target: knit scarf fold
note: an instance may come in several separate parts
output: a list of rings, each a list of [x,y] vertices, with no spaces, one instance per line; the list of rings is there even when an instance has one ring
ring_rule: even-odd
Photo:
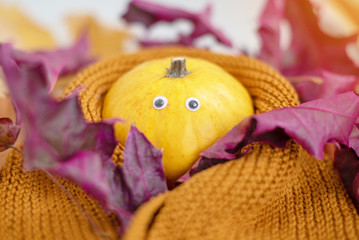
[[[55,239],[68,240],[80,239],[93,240],[97,240],[104,239],[103,234],[109,236],[105,239],[116,239],[119,223],[115,216],[106,212],[99,203],[87,195],[82,189],[72,182],[61,178],[56,178],[77,200],[83,209],[82,209],[56,184],[42,170],[27,172],[23,169],[23,159],[21,154],[15,151],[11,151],[8,156],[6,163],[0,170],[0,240],[51,240]],[[96,230],[89,220],[89,218],[100,228]]]
[[[342,184],[334,171],[331,161],[314,159],[292,140],[286,149],[277,149],[265,144],[257,144],[245,157],[212,167],[194,176],[188,181],[175,189],[153,199],[138,210],[124,238],[128,240],[145,239],[321,239],[359,239],[359,220],[358,215]],[[112,84],[123,74],[137,65],[147,60],[165,57],[185,56],[201,58],[217,64],[236,78],[247,88],[254,102],[256,114],[278,108],[298,105],[299,101],[295,91],[284,77],[270,67],[259,61],[245,56],[227,56],[206,51],[181,47],[166,47],[162,48],[147,49],[135,54],[123,56],[97,64],[84,71],[68,89],[68,94],[79,86],[86,86],[80,94],[80,101],[84,114],[89,121],[100,121],[101,117],[103,96]]]
[[[125,240],[148,239],[322,239],[359,239],[359,217],[341,182],[335,173],[330,160],[316,160],[291,140],[286,148],[280,149],[264,144],[255,144],[250,152],[242,158],[217,165],[199,173],[173,190],[155,197],[138,209],[124,237]],[[236,78],[247,88],[253,100],[256,113],[268,111],[272,109],[298,105],[299,101],[295,91],[284,77],[270,67],[259,61],[245,56],[227,56],[206,51],[181,47],[167,47],[142,50],[136,54],[124,55],[95,64],[79,74],[66,90],[66,95],[79,90],[79,99],[85,118],[89,121],[101,121],[103,97],[114,82],[126,72],[141,63],[150,59],[175,56],[185,56],[201,58],[217,64]],[[0,170],[0,239],[97,239],[87,222],[69,199],[42,173],[22,173],[20,157],[13,151],[9,157],[7,165]],[[110,216],[106,215],[98,203],[87,196],[81,189],[69,182],[62,182],[80,201],[102,227],[112,234],[117,225]],[[121,155],[124,147],[120,146],[114,151],[114,162],[124,161]]]

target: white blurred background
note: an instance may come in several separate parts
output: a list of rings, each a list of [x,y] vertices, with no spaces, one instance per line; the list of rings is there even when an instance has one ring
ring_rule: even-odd
[[[65,16],[75,13],[80,14],[89,13],[97,17],[99,21],[112,27],[123,29],[126,24],[119,18],[127,9],[129,0],[106,0],[100,1],[90,0],[78,0],[74,1],[68,0],[57,1],[41,0],[1,0],[1,2],[14,4],[22,8],[34,21],[48,29],[56,36],[58,44],[69,44],[70,38],[65,22]],[[213,5],[212,22],[215,26],[223,31],[233,42],[235,48],[245,49],[251,53],[257,51],[259,47],[259,37],[256,35],[258,19],[266,0],[254,0],[250,1],[246,0],[146,0],[155,3],[160,3],[167,6],[173,6],[190,11],[201,12],[209,2]],[[150,38],[172,39],[179,32],[185,32],[189,28],[183,23],[179,22],[171,26],[158,24],[151,32]],[[131,32],[139,36],[143,36],[144,32],[139,26],[131,27]],[[214,39],[204,37],[198,45],[210,45]]]

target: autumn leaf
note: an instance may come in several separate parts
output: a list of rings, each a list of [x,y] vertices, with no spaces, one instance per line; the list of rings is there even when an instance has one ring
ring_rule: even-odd
[[[94,17],[90,15],[69,15],[66,19],[67,24],[73,36],[73,39],[79,39],[85,33],[87,34],[90,47],[90,52],[91,56],[96,56],[94,57],[103,59],[107,58],[112,57],[124,52],[126,50],[125,45],[125,41],[130,40],[130,34],[126,30],[122,30],[115,28],[111,28],[102,24]]]
[[[76,96],[72,96],[60,102],[53,99],[48,95],[49,82],[48,69],[51,69],[52,61],[44,61],[40,58],[28,56],[24,57],[19,62],[17,51],[12,49],[7,43],[0,46],[0,65],[2,66],[13,102],[22,117],[24,126],[26,130],[25,151],[26,159],[25,166],[29,169],[37,167],[53,167],[59,162],[70,157],[79,150],[95,150],[101,142],[96,143],[100,139],[99,135],[108,131],[113,131],[112,124],[102,123],[87,123],[83,116]],[[110,146],[116,145],[114,138]],[[111,157],[112,150],[106,154]]]
[[[284,13],[285,1],[268,0],[264,9],[261,14],[259,21],[259,27],[258,32],[260,37],[261,43],[261,48],[259,54],[259,58],[265,62],[269,63],[275,68],[280,70],[282,67],[283,54],[284,50],[282,49],[280,44],[281,36],[281,24],[284,17]]]
[[[113,185],[114,201],[114,209],[121,218],[125,225],[129,224],[130,216],[126,212],[133,213],[142,204],[154,196],[167,191],[167,187],[166,180],[163,169],[162,156],[162,151],[154,147],[145,136],[133,125],[130,130],[126,140],[126,144],[124,150],[124,162],[120,169],[116,170],[112,179],[114,179]],[[112,174],[107,171],[108,176]]]
[[[13,58],[17,65],[25,65],[30,62],[32,63],[36,62],[42,66],[39,66],[45,77],[43,80],[44,81],[49,92],[51,92],[56,84],[59,77],[64,76],[75,73],[82,68],[86,66],[94,60],[88,56],[88,44],[86,35],[83,35],[81,39],[72,46],[68,48],[64,48],[52,51],[44,51],[26,52],[18,50],[13,49],[9,51],[10,57]],[[21,122],[21,113],[17,111],[18,107],[16,105],[17,103],[13,101],[13,103],[16,113],[17,123],[20,124]],[[5,44],[1,44],[1,46],[6,46],[3,48],[10,48]],[[35,86],[32,90],[35,91],[39,91]],[[23,90],[27,92],[27,89]]]
[[[343,146],[335,152],[335,157],[334,166],[338,173],[344,185],[356,208],[359,210],[359,160],[358,156],[353,149]]]
[[[291,0],[287,1],[281,0],[269,0],[266,5],[261,16],[259,32],[262,40],[261,50],[258,57],[276,68],[290,80],[294,78],[297,79],[301,78],[303,82],[292,82],[303,102],[320,98],[329,97],[342,93],[353,90],[355,84],[359,82],[359,69],[349,57],[346,50],[349,44],[356,42],[357,35],[345,37],[336,37],[330,36],[322,31],[319,26],[319,21],[310,2],[306,0],[300,1]],[[280,25],[288,21],[291,33],[290,43],[288,48],[281,47],[280,40],[283,33]],[[310,80],[314,77],[322,80],[320,84]]]
[[[16,141],[20,131],[20,126],[14,123],[11,119],[7,118],[0,118],[0,152],[7,150],[10,146],[14,145]]]
[[[308,76],[303,76],[301,81],[291,81],[297,92],[300,97],[301,101],[305,102],[314,100],[320,98],[324,98],[334,96],[346,92],[353,90],[359,81],[359,78],[353,75],[342,75],[323,70],[320,72],[316,71]],[[318,79],[318,81],[314,81],[310,80],[311,76]]]
[[[259,57],[280,70],[286,75],[294,76],[301,75],[308,72],[322,70],[333,72],[343,75],[357,75],[359,70],[352,60],[348,56],[346,52],[347,44],[356,42],[357,35],[346,37],[332,37],[322,31],[319,26],[317,17],[314,12],[313,7],[308,0],[299,1],[293,0],[269,0],[266,5],[261,16],[259,32],[261,37],[262,42],[261,51]],[[281,30],[280,25],[287,20],[290,24],[291,36],[289,49],[283,49],[280,45]],[[268,55],[276,58],[268,61]]]
[[[349,140],[349,147],[351,147],[356,153],[358,157],[359,155],[359,126],[358,122],[356,122],[350,135]]]
[[[206,34],[209,34],[215,37],[218,42],[230,47],[232,46],[230,39],[225,36],[222,31],[212,25],[210,20],[212,8],[209,4],[202,13],[194,13],[176,8],[166,7],[159,4],[149,2],[140,0],[132,0],[129,5],[128,11],[122,16],[128,23],[137,22],[141,23],[148,28],[160,21],[171,22],[181,19],[188,20],[193,23],[193,31],[188,35],[181,35],[178,41],[172,42],[151,41],[142,39],[141,42],[144,46],[179,44],[193,46],[196,39]]]
[[[328,0],[326,1],[317,1],[313,2],[313,6],[314,4],[318,10],[320,18],[322,19],[321,24],[321,28],[327,32],[332,35],[336,35],[345,36],[352,35],[359,32],[359,22],[357,16],[359,9],[359,2],[355,0]]]
[[[26,13],[19,8],[15,6],[1,2],[0,5],[0,42],[11,42],[18,48],[25,50],[50,49],[55,48],[56,44],[55,39],[49,31],[29,17]]]
[[[125,183],[130,187],[132,194],[131,198],[127,205],[131,206],[131,210],[133,211],[144,202],[148,201],[151,197],[167,190],[166,180],[162,164],[162,151],[154,147],[145,136],[133,125],[131,128],[126,141],[126,145],[124,151],[124,162],[121,168]]]
[[[298,106],[277,109],[248,117],[236,126],[209,148],[202,152],[203,161],[208,162],[201,164],[207,166],[210,164],[214,165],[216,161],[208,161],[208,159],[235,159],[241,157],[246,146],[251,143],[256,142],[262,142],[270,144],[276,147],[285,147],[288,140],[292,138],[312,155],[317,158],[322,159],[324,147],[327,142],[336,142],[347,146],[351,146],[350,137],[359,114],[359,98],[353,91],[333,97],[304,103]]]
[[[4,76],[3,75],[1,67],[0,70],[0,99],[2,98],[6,98],[8,93],[7,85],[6,84],[4,80]]]
[[[162,165],[162,151],[154,147],[143,134],[133,125],[129,132],[123,154],[124,161],[121,167],[114,164],[111,158],[107,158],[107,160],[100,160],[96,154],[97,153],[81,151],[69,159],[63,162],[56,168],[51,170],[59,175],[75,181],[99,201],[108,209],[115,212],[122,222],[123,226],[122,231],[126,228],[133,214],[138,207],[153,197],[168,190],[167,189],[166,180]]]
[[[107,209],[116,212],[123,222],[123,227],[127,225],[134,211],[142,204],[154,196],[167,190],[166,182],[162,166],[162,151],[155,148],[133,125],[129,133],[124,152],[124,162],[120,168],[112,160],[113,151],[117,144],[114,133],[114,124],[121,120],[115,119],[93,123],[89,123],[85,120],[78,102],[77,96],[73,95],[61,101],[54,100],[48,93],[48,84],[45,64],[51,64],[35,58],[24,58],[20,65],[13,57],[13,50],[9,44],[2,44],[0,48],[0,64],[3,68],[9,90],[18,109],[22,116],[25,133],[24,156],[26,169],[43,169],[74,181],[78,184],[89,194],[96,198]]]
[[[43,70],[46,77],[45,80],[47,81],[48,89],[51,92],[53,89],[59,76],[62,76],[76,72],[94,61],[94,59],[89,56],[89,46],[87,36],[83,35],[72,47],[59,49],[52,51],[37,51],[29,53],[24,51],[16,50],[12,51],[12,56],[18,65],[26,64],[29,62],[43,62]]]
[[[69,158],[59,164],[55,167],[48,169],[53,173],[59,176],[72,180],[82,187],[84,190],[100,202],[106,207],[109,201],[108,197],[112,195],[109,180],[105,174],[105,162],[98,153],[91,151],[86,151],[80,150]],[[107,161],[112,160],[109,157]]]
[[[290,47],[295,54],[295,65],[285,70],[292,74],[296,74],[307,70],[322,69],[345,75],[359,75],[359,70],[352,60],[349,57],[346,52],[347,44],[356,42],[358,36],[354,35],[340,38],[330,36],[322,31],[319,27],[317,17],[314,13],[313,8],[309,1],[301,1],[289,0],[287,2],[285,14],[292,27],[292,42]]]

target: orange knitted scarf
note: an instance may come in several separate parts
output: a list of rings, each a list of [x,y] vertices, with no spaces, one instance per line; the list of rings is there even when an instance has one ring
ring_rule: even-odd
[[[153,199],[138,210],[125,236],[127,240],[140,239],[359,239],[359,217],[342,184],[335,173],[331,161],[327,160],[319,161],[308,154],[297,144],[292,141],[286,149],[277,149],[265,144],[256,144],[253,150],[243,158],[213,167],[196,175],[187,182],[175,189]],[[123,56],[92,66],[77,77],[76,81],[71,84],[67,91],[69,93],[79,86],[85,87],[80,94],[80,100],[84,114],[89,121],[99,121],[101,117],[103,96],[114,81],[130,69],[147,60],[164,57],[185,56],[201,58],[216,63],[239,80],[249,91],[253,99],[257,113],[277,108],[297,105],[299,102],[296,93],[287,81],[273,69],[258,61],[244,56],[226,56],[205,51],[178,47],[171,48],[148,49],[132,55]]]
[[[129,240],[144,239],[359,239],[359,217],[341,182],[336,175],[330,160],[319,161],[310,156],[297,143],[291,142],[286,149],[277,149],[265,144],[255,144],[252,150],[243,158],[218,165],[197,174],[188,181],[173,190],[154,198],[139,209],[124,237]],[[0,239],[95,239],[99,238],[74,203],[41,172],[24,173],[21,169],[21,157],[13,151],[9,156],[7,163],[0,171]],[[125,55],[93,65],[80,74],[68,87],[66,94],[72,93],[77,87],[81,90],[79,100],[86,119],[90,121],[100,121],[103,96],[110,87],[120,76],[140,63],[150,59],[174,56],[185,56],[202,58],[216,63],[242,82],[252,96],[257,113],[277,108],[299,104],[296,93],[287,81],[273,69],[258,61],[244,56],[225,56],[200,50],[176,47],[172,48],[150,49],[131,55]],[[79,188],[70,182],[62,180],[60,181],[71,191],[100,226],[113,237],[117,222]],[[121,163],[122,146],[118,146],[114,154],[114,161]]]

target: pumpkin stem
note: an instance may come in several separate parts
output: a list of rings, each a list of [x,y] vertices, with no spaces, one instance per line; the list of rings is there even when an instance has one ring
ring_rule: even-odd
[[[189,72],[187,71],[186,66],[186,58],[182,57],[178,57],[176,58],[172,58],[171,61],[171,66],[168,70],[168,74],[165,76],[168,78],[183,78],[191,72]]]

